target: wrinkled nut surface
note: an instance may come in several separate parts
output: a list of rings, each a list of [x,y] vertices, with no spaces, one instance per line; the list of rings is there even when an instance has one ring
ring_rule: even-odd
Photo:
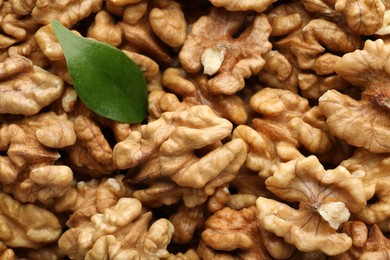
[[[37,66],[33,66],[30,60],[22,57],[11,57],[0,64],[0,93],[2,97],[0,100],[0,113],[31,115],[37,114],[42,108],[50,104],[60,96],[64,88],[64,84],[61,78],[44,70]]]
[[[208,16],[201,17],[193,26],[179,54],[179,58],[182,65],[185,70],[191,73],[195,73],[199,72],[204,68],[206,74],[217,74],[208,81],[208,86],[210,93],[231,95],[244,88],[244,79],[260,71],[265,63],[263,57],[271,48],[268,38],[271,28],[265,16],[261,14],[255,16],[252,22],[238,38],[233,39],[233,35],[241,27],[245,20],[246,16],[242,13],[236,13],[225,11],[221,9],[214,8]]]
[[[349,82],[364,89],[361,100],[356,100],[347,95],[344,95],[334,90],[330,90],[319,99],[319,106],[322,112],[327,118],[327,123],[332,134],[343,139],[348,143],[358,147],[363,147],[373,152],[378,153],[389,152],[390,148],[387,142],[390,133],[388,129],[390,124],[388,111],[389,107],[390,98],[387,87],[388,83],[389,67],[387,61],[390,55],[390,45],[385,43],[381,39],[374,41],[367,40],[363,50],[358,50],[343,56],[335,65],[335,71]]]
[[[169,243],[174,229],[172,224],[167,219],[160,219],[156,221],[148,228],[148,225],[151,219],[151,212],[142,214],[142,205],[138,200],[131,198],[120,198],[116,204],[110,208],[106,208],[103,213],[95,213],[88,222],[82,224],[78,227],[72,228],[62,234],[58,242],[60,249],[73,258],[98,259],[103,255],[108,255],[114,259],[130,259],[134,258],[159,259],[169,255],[165,248]]]
[[[22,204],[11,197],[3,193],[0,193],[0,220],[2,232],[1,232],[0,237],[1,241],[6,245],[10,247],[38,248],[42,246],[56,241],[61,234],[62,230],[61,226],[56,216],[49,211],[32,204]]]
[[[332,170],[325,170],[314,155],[304,158],[294,160],[280,165],[278,171],[266,180],[266,186],[274,195],[286,201],[299,203],[297,210],[283,203],[263,197],[259,197],[256,202],[259,213],[259,220],[264,229],[284,238],[286,242],[293,244],[300,250],[304,252],[319,251],[329,255],[336,255],[347,251],[352,245],[351,238],[345,234],[337,232],[338,227],[349,219],[351,213],[357,213],[364,209],[366,202],[362,180],[352,176],[345,167],[340,166]]]
[[[243,1],[235,0],[231,1],[223,0],[210,0],[210,1],[213,5],[218,7],[222,7],[230,11],[244,11],[253,10],[257,12],[262,12],[266,10],[272,3],[278,1],[276,0],[255,0]]]

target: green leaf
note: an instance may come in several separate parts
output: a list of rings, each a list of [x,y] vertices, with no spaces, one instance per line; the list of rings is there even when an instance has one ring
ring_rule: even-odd
[[[57,21],[52,20],[51,24],[64,52],[66,61],[72,82],[80,99],[84,102],[86,106],[99,115],[121,122],[134,123],[140,122],[147,117],[147,87],[145,79],[139,67],[125,54],[120,50],[104,43],[78,36],[73,33]]]

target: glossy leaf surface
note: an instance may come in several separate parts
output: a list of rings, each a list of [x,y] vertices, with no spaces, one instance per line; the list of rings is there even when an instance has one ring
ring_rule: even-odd
[[[139,67],[125,54],[120,50],[109,45],[98,41],[78,36],[70,31],[58,22],[53,20],[51,24],[64,52],[67,65],[71,79],[79,97],[88,108],[100,115],[120,122],[135,123],[141,122],[147,115],[147,87],[145,79]]]

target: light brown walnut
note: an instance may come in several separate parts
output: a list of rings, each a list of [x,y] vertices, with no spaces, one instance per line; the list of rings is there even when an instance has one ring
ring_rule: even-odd
[[[167,260],[200,260],[200,258],[197,253],[194,249],[190,249],[183,253],[180,252],[176,254],[169,253],[171,254],[167,257],[162,259]]]
[[[361,260],[380,259],[387,259],[390,253],[390,240],[384,235],[376,224],[368,228],[363,222],[357,221],[350,221],[345,223],[342,227],[343,232],[347,233],[352,239],[353,246],[350,250],[344,253],[330,258],[332,260],[350,260],[357,259]]]
[[[254,206],[237,211],[227,207],[217,212],[208,218],[205,223],[205,229],[202,233],[202,240],[198,249],[199,255],[205,259],[212,259],[208,255],[207,251],[215,251],[216,254],[225,253],[231,259],[237,258],[242,259],[272,259],[271,255],[267,252],[267,248],[264,244],[269,242],[262,239],[265,238],[269,239],[269,238],[260,234],[265,232],[258,223],[257,218],[257,210],[255,206]],[[294,248],[279,239],[279,241],[274,240],[272,256],[276,257],[277,256],[281,259],[287,258],[293,252]]]
[[[13,250],[7,247],[4,243],[0,241],[0,258],[3,260],[15,260],[15,254]]]
[[[178,48],[182,46],[186,38],[187,24],[181,6],[178,2],[170,0],[156,0],[154,6],[150,11],[149,18],[150,24],[154,32],[162,41],[168,45],[173,48]]]
[[[98,124],[95,123],[89,116],[79,115],[75,118],[74,123],[75,131],[77,135],[77,142],[72,146],[67,148],[70,162],[75,167],[80,169],[78,171],[82,172],[85,168],[85,173],[96,177],[110,174],[117,168],[114,164],[112,150],[110,146]]]
[[[234,0],[230,1],[226,0],[210,0],[210,1],[214,6],[218,7],[222,7],[230,11],[246,11],[253,10],[260,13],[264,11],[275,2],[278,0],[252,0],[244,1]]]
[[[26,58],[19,56],[9,58],[0,64],[0,93],[2,97],[0,100],[0,113],[31,115],[37,114],[42,108],[47,106],[60,97],[64,88],[64,84],[61,78],[39,67],[33,65],[31,61]]]
[[[124,50],[123,51],[130,59],[136,63],[142,72],[145,78],[149,83],[157,78],[158,78],[160,70],[159,69],[159,65],[155,61],[148,57],[144,55]]]
[[[103,1],[101,0],[84,1],[72,0],[67,0],[59,2],[54,0],[36,0],[36,4],[32,11],[32,16],[36,22],[46,25],[49,24],[52,20],[56,20],[61,23],[68,28],[70,28],[78,22],[89,16],[90,14],[98,12],[102,7]]]
[[[118,169],[130,169],[127,175],[127,182],[145,182],[150,183],[169,178],[182,188],[198,190],[207,195],[212,195],[216,188],[232,180],[245,160],[246,156],[246,145],[239,138],[222,145],[221,140],[231,133],[232,125],[228,120],[217,117],[208,106],[200,105],[179,111],[163,113],[159,119],[141,127],[140,131],[133,131],[127,139],[116,144],[114,148],[114,160]]]
[[[266,180],[266,187],[279,198],[289,203],[297,203],[298,210],[286,204],[260,196],[256,202],[259,214],[259,222],[264,229],[284,238],[286,242],[295,246],[301,251],[305,252],[318,251],[330,255],[335,255],[348,251],[352,245],[352,240],[344,233],[337,232],[340,225],[349,220],[351,213],[357,213],[364,209],[366,201],[363,184],[359,178],[352,176],[346,168],[342,166],[326,171],[314,155],[280,164],[276,172]]]
[[[62,228],[56,216],[47,210],[39,207],[31,203],[23,204],[9,196],[3,193],[0,193],[0,216],[1,228],[0,239],[6,246],[14,248],[14,247],[37,248],[56,241],[62,232]]]
[[[388,186],[390,183],[390,177],[388,174],[388,169],[390,169],[389,154],[375,154],[361,148],[356,150],[353,156],[341,162],[341,165],[348,169],[352,174],[360,178],[364,184],[365,194],[367,202],[366,208],[362,211],[356,214],[360,220],[367,224],[373,224],[382,222],[389,218],[390,218],[390,193]]]
[[[169,254],[166,248],[169,243],[174,230],[173,225],[166,219],[158,219],[150,224],[152,215],[151,212],[143,213],[141,204],[137,199],[121,197],[114,206],[105,209],[104,212],[94,214],[89,221],[71,229],[62,234],[58,242],[59,248],[71,258],[100,259],[106,255],[109,259],[132,259],[136,258],[143,259],[158,259],[169,256]]]
[[[172,236],[172,242],[179,244],[186,244],[190,242],[193,238],[195,231],[199,229],[203,225],[204,219],[204,210],[202,206],[192,207],[194,208],[188,208],[182,205],[178,210],[178,211],[173,214],[169,217],[169,221],[171,222],[174,227],[174,232]]]
[[[182,69],[176,68],[169,68],[163,72],[161,81],[164,86],[168,88],[171,92],[166,94],[159,91],[156,93],[151,93],[149,97],[154,100],[150,105],[150,110],[151,114],[158,118],[160,114],[166,111],[174,111],[196,105],[208,105],[217,115],[228,119],[237,125],[241,124],[245,124],[248,118],[248,113],[241,98],[235,95],[216,94],[218,95],[211,94],[207,86],[208,79],[206,75],[190,75]],[[181,99],[181,101],[177,100],[172,94],[174,94]],[[158,113],[153,113],[155,111]]]
[[[3,189],[12,194],[22,202],[39,200],[44,203],[49,202],[54,198],[62,195],[70,185],[73,178],[73,174],[69,167],[64,165],[54,165],[56,161],[61,157],[56,149],[66,147],[75,143],[76,137],[72,122],[68,119],[66,114],[58,116],[53,111],[14,121],[10,121],[6,124],[0,125],[0,150],[5,151],[8,156],[0,156],[0,167],[2,171],[0,175],[0,181],[4,185]]]
[[[87,37],[89,37],[97,40],[111,45],[117,48],[121,44],[122,40],[122,32],[120,28],[116,24],[111,14],[104,10],[100,10],[96,15],[93,24],[88,28]]]
[[[179,54],[179,58],[182,66],[185,70],[191,73],[201,73],[203,68],[203,73],[212,76],[208,82],[208,89],[211,94],[224,94],[231,95],[244,88],[245,83],[244,79],[258,73],[263,67],[265,63],[263,56],[270,51],[272,45],[268,42],[268,38],[271,32],[271,27],[268,22],[267,17],[263,14],[256,15],[248,26],[238,37],[233,38],[233,36],[243,25],[247,17],[243,12],[231,12],[227,11],[222,8],[213,8],[209,15],[201,17],[194,23],[190,32]]]
[[[377,153],[390,152],[390,147],[387,142],[390,137],[390,132],[388,129],[390,125],[389,108],[390,96],[387,89],[389,72],[390,67],[387,62],[390,55],[390,45],[385,43],[381,39],[374,41],[370,40],[366,41],[363,50],[358,50],[343,56],[335,65],[335,71],[341,76],[354,85],[363,88],[360,100],[356,100],[346,95],[340,93],[334,90],[326,92],[319,100],[319,106],[322,112],[327,118],[327,122],[330,132],[350,144],[359,147],[363,147],[373,152]]]
[[[367,35],[373,34],[382,26],[383,18],[385,10],[385,1],[381,0],[348,0],[344,1],[336,0],[327,1],[319,0],[310,0],[304,2],[305,7],[312,12],[323,13],[329,15],[338,16],[342,15],[347,22],[349,27],[354,31],[360,34]]]
[[[87,182],[81,181],[74,183],[70,189],[68,189],[64,195],[56,199],[54,206],[56,212],[72,212],[72,215],[67,219],[66,224],[70,228],[75,227],[90,220],[91,216],[97,213],[102,213],[107,208],[114,206],[121,197],[127,197],[132,195],[132,189],[123,182],[124,175],[117,175],[109,178],[102,178],[101,180],[93,179]]]

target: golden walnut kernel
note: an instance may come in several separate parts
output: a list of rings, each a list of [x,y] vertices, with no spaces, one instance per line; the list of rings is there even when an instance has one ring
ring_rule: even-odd
[[[9,247],[38,248],[42,246],[56,241],[62,232],[62,228],[56,216],[47,210],[39,207],[33,204],[23,204],[9,196],[3,193],[0,193],[0,227],[1,225],[0,240]]]
[[[161,113],[167,111],[172,111],[196,105],[208,105],[219,116],[227,119],[238,125],[241,124],[245,124],[248,118],[248,114],[245,108],[243,100],[239,97],[235,95],[229,95],[219,94],[215,95],[210,93],[207,86],[208,79],[206,75],[201,75],[191,76],[182,69],[176,68],[169,68],[163,72],[161,83],[172,92],[160,96],[158,102],[155,102],[156,106],[150,106],[151,112],[158,111]],[[182,101],[176,100],[172,93],[177,96],[181,98]],[[152,93],[150,97],[156,96],[157,93]],[[156,116],[160,116],[157,113]]]
[[[116,24],[113,17],[105,10],[101,10],[96,14],[94,22],[88,29],[87,37],[93,38],[99,41],[104,42],[113,46],[117,47],[121,44],[122,40],[122,32],[120,28]]]
[[[381,0],[347,0],[343,1],[333,0],[329,1],[319,0],[307,0],[309,1],[304,1],[304,5],[309,11],[314,12],[337,16],[336,12],[342,14],[347,22],[349,27],[354,31],[360,34],[366,35],[370,35],[375,33],[382,25],[383,18],[385,10],[385,1]]]
[[[2,63],[0,63],[0,94],[2,98],[0,100],[0,113],[31,115],[37,114],[42,108],[50,104],[62,94],[64,88],[64,84],[61,78],[44,70],[38,66],[33,66],[31,61],[26,58],[19,56],[15,57],[9,58]]]
[[[261,12],[265,11],[271,4],[277,1],[278,0],[250,0],[246,1],[234,0],[210,0],[210,1],[214,6],[218,7],[222,7],[230,11],[244,11],[253,10],[260,13]]]
[[[293,208],[281,202],[262,197],[257,198],[257,206],[259,214],[259,220],[264,229],[284,238],[286,242],[293,244],[302,252],[319,251],[329,255],[336,255],[346,251],[352,246],[352,241],[346,234],[336,232],[340,225],[349,220],[351,213],[357,213],[364,209],[366,202],[363,184],[360,179],[351,175],[345,167],[341,166],[331,170],[325,170],[315,156],[293,160],[279,165],[279,169],[270,177],[265,182],[268,189],[279,198],[291,203],[298,203],[298,209]]]
[[[231,133],[232,125],[228,120],[217,117],[208,106],[199,105],[180,111],[163,113],[159,119],[141,127],[140,131],[133,131],[126,140],[117,143],[114,149],[114,160],[119,169],[130,169],[127,180],[131,182],[158,182],[168,178],[183,188],[195,189],[203,192],[208,195],[213,194],[216,188],[232,180],[245,160],[246,156],[246,147],[243,141],[238,139],[222,144],[221,140]],[[137,170],[132,172],[131,167]]]
[[[390,136],[390,119],[389,115],[390,103],[390,96],[388,88],[390,71],[390,66],[388,62],[390,55],[390,45],[379,39],[375,41],[369,40],[365,42],[364,49],[355,51],[344,55],[335,65],[335,71],[341,76],[354,85],[363,88],[360,100],[356,100],[348,96],[333,90],[326,92],[319,100],[319,106],[321,111],[327,118],[327,124],[331,133],[352,145],[359,147],[363,147],[375,153],[390,152],[390,147],[388,143]]]
[[[390,177],[388,173],[390,168],[390,161],[389,154],[375,154],[361,148],[356,150],[352,156],[346,160],[342,161],[340,165],[346,168],[355,176],[361,179],[363,183],[367,202],[366,208],[362,211],[356,214],[358,218],[368,224],[373,224],[382,222],[389,218],[390,218],[390,192],[389,188],[390,182]]]
[[[271,32],[271,28],[265,15],[261,14],[256,15],[248,27],[237,37],[233,39],[233,36],[243,24],[247,18],[245,13],[238,13],[226,11],[221,8],[213,8],[210,14],[202,17],[192,25],[192,29],[187,38],[179,54],[179,58],[182,65],[185,70],[191,73],[197,73],[201,72],[203,67],[203,73],[212,76],[208,83],[209,92],[213,94],[225,94],[230,95],[235,93],[243,88],[245,84],[244,79],[259,72],[265,64],[263,57],[271,48],[268,38]]]
[[[49,24],[52,19],[57,20],[65,26],[69,28],[81,20],[87,17],[92,13],[98,12],[102,7],[103,1],[101,0],[80,1],[76,0],[67,0],[63,1],[47,0],[37,0],[32,12],[32,16],[34,20],[42,24]]]
[[[95,213],[88,222],[82,223],[78,226],[70,229],[63,233],[58,242],[60,249],[72,258],[97,259],[101,259],[104,255],[111,259],[131,259],[135,258],[142,259],[157,259],[169,256],[169,254],[166,248],[170,241],[174,229],[172,224],[167,219],[158,219],[149,226],[152,216],[151,212],[142,213],[142,205],[137,199],[121,197],[114,206],[105,209],[103,213]]]

